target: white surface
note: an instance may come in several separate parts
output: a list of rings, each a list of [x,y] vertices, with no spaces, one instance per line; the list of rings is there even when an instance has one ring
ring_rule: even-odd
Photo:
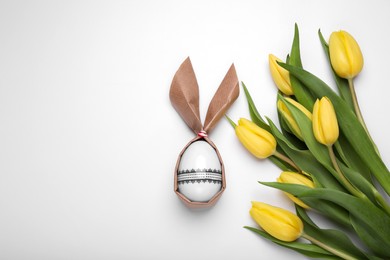
[[[365,68],[355,82],[360,103],[368,126],[381,151],[384,160],[389,166],[390,156],[388,104],[389,91],[390,1],[363,1],[280,1],[65,1],[3,1],[0,7],[0,259],[202,259],[302,259],[301,255],[275,245],[242,228],[245,224],[255,226],[248,213],[251,200],[259,200],[291,209],[291,203],[278,191],[258,185],[257,180],[272,181],[279,175],[279,170],[268,161],[260,161],[250,156],[238,142],[226,120],[222,120],[210,136],[219,149],[226,167],[227,189],[215,207],[205,211],[188,210],[173,193],[173,172],[178,154],[193,135],[172,107],[168,95],[172,77],[183,60],[190,55],[200,85],[201,113],[204,118],[209,101],[233,61],[239,77],[248,86],[262,114],[276,120],[275,101],[276,91],[269,74],[267,60],[269,52],[283,59],[290,50],[295,22],[300,26],[302,56],[304,67],[333,85],[317,35],[319,27],[327,38],[333,30],[345,29],[358,40],[365,57]],[[242,94],[228,113],[234,119],[248,116],[245,98]]]

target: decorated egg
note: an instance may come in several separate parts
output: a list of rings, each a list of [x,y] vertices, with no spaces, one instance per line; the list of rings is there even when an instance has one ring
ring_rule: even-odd
[[[220,160],[214,148],[207,142],[201,139],[190,144],[182,154],[177,172],[177,177],[178,191],[188,199],[194,202],[207,202],[211,199],[221,190],[222,184],[222,169]]]
[[[237,98],[239,94],[239,85],[234,65],[232,64],[210,102],[204,122],[201,122],[199,107],[199,89],[196,77],[189,56],[180,66],[173,78],[169,93],[169,95],[172,105],[187,125],[193,132],[196,135],[181,151],[176,162],[174,173],[174,191],[182,202],[187,206],[191,208],[204,208],[213,206],[221,196],[226,187],[225,170],[221,157],[217,149],[208,136],[220,119],[224,116],[231,105]]]

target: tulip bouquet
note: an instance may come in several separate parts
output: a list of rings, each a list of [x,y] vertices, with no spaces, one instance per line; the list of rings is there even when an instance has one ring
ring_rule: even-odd
[[[241,143],[255,156],[262,159],[268,158],[283,171],[276,182],[260,182],[261,184],[281,190],[295,203],[296,213],[260,202],[253,202],[249,213],[261,228],[245,227],[277,244],[294,250],[312,258],[335,259],[390,259],[390,206],[388,202],[390,191],[390,173],[383,161],[369,133],[358,105],[353,82],[354,77],[359,74],[363,66],[363,59],[359,46],[351,35],[344,31],[332,32],[328,44],[319,30],[319,37],[333,73],[338,92],[333,91],[326,83],[303,68],[301,63],[298,28],[296,25],[291,52],[284,63],[273,55],[269,55],[269,63],[272,76],[278,89],[277,106],[280,128],[269,118],[264,119],[259,113],[245,85],[243,85],[248,103],[251,120],[241,118],[237,124],[227,117]],[[317,212],[335,223],[335,229],[325,229],[318,227],[310,217],[311,212]],[[355,238],[353,243],[350,236]]]

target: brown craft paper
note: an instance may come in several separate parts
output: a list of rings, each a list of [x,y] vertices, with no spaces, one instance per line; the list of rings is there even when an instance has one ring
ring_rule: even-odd
[[[215,204],[222,194],[226,187],[225,171],[222,159],[218,150],[212,141],[207,137],[197,136],[185,146],[179,155],[176,165],[174,175],[174,191],[178,196],[188,207],[195,208],[209,207]],[[226,112],[231,105],[237,98],[239,94],[239,84],[233,63],[220,85],[209,105],[205,121],[204,127],[200,120],[199,105],[199,90],[196,78],[189,56],[181,65],[175,75],[172,82],[169,95],[172,105],[190,128],[197,134],[202,130],[209,134],[217,123]],[[178,191],[177,174],[182,155],[192,143],[201,139],[204,140],[214,148],[221,163],[222,179],[222,183],[221,190],[211,199],[207,202],[193,202],[188,199]]]

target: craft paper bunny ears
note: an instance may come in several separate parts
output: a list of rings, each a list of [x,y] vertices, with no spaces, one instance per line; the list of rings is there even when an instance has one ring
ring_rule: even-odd
[[[169,94],[172,105],[189,127],[193,130],[196,135],[184,148],[181,152],[178,158],[174,174],[174,190],[181,200],[189,207],[208,207],[215,204],[224,191],[226,186],[224,166],[220,155],[216,147],[208,137],[208,135],[239,95],[239,85],[234,65],[231,66],[216,92],[209,105],[204,124],[200,121],[199,102],[199,89],[195,74],[189,56],[180,66],[173,78]]]

